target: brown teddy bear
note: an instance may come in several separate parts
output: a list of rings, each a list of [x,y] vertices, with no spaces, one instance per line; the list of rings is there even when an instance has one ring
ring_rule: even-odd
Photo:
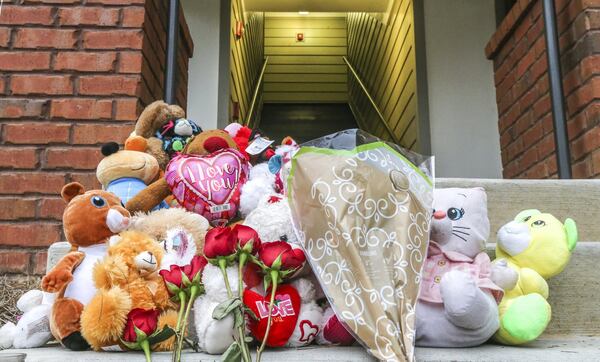
[[[50,320],[50,326],[52,333],[57,340],[66,347],[73,350],[84,350],[90,347],[80,332],[80,317],[84,308],[96,293],[96,289],[93,282],[92,271],[96,262],[103,259],[107,251],[109,238],[127,227],[129,223],[129,212],[121,206],[121,200],[114,194],[100,190],[91,190],[86,192],[81,184],[74,182],[64,186],[61,193],[63,199],[68,203],[63,214],[63,227],[66,238],[71,244],[74,250],[65,255],[46,275],[42,280],[42,289],[47,292],[59,294],[53,305]]]
[[[84,309],[81,318],[81,326],[82,334],[94,350],[100,350],[104,347],[119,344],[126,324],[128,314],[132,309],[155,310],[161,311],[157,327],[160,331],[165,325],[175,328],[178,316],[162,278],[158,273],[163,257],[163,248],[156,240],[143,233],[135,231],[125,231],[120,236],[111,240],[111,245],[108,250],[108,256],[94,267],[94,283],[98,291],[94,297]],[[152,347],[154,350],[171,350],[175,339],[170,338]]]
[[[179,105],[170,105],[161,100],[157,100],[146,107],[140,115],[136,123],[135,128],[126,143],[130,142],[138,136],[147,140],[147,146],[145,152],[155,157],[159,164],[160,168],[164,170],[170,158],[168,153],[163,149],[163,142],[160,138],[156,137],[156,133],[166,124],[170,121],[185,117],[185,112]]]
[[[209,154],[225,148],[231,148],[237,150],[237,146],[229,134],[223,130],[212,130],[204,131],[196,136],[187,144],[182,153],[201,156]],[[140,192],[126,203],[126,208],[131,212],[141,211],[148,212],[158,205],[163,200],[169,196],[171,192],[166,180],[163,176]]]

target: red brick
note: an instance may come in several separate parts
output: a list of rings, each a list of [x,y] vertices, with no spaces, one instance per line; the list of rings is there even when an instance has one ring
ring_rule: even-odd
[[[54,117],[70,119],[103,119],[111,117],[112,109],[112,101],[108,100],[101,100],[78,98],[74,98],[70,99],[64,99],[52,100],[50,111],[50,116]]]
[[[62,220],[62,215],[66,206],[66,202],[60,197],[54,198],[45,198],[40,201],[39,217],[45,219],[49,219]]]
[[[35,217],[37,201],[36,199],[26,198],[6,197],[2,197],[0,200],[0,220],[14,220],[31,218]]]
[[[134,124],[126,125],[128,124],[120,125],[96,125],[80,124],[74,126],[73,139],[73,144],[100,144],[113,141],[122,145],[134,129]]]
[[[523,155],[520,160],[519,164],[522,170],[528,169],[530,167],[535,164],[538,160],[537,152],[536,152],[535,148],[533,148],[525,151]]]
[[[116,59],[116,52],[59,52],[56,56],[54,67],[55,70],[71,70],[89,72],[108,72],[113,70]]]
[[[583,132],[587,129],[587,116],[586,112],[581,112],[575,116],[568,119],[567,123],[569,139],[572,140],[576,138]]]
[[[519,79],[525,72],[534,62],[536,60],[534,52],[530,50],[518,63],[517,67],[517,71],[516,75]]]
[[[595,56],[590,56],[583,59],[580,64],[580,74],[582,82],[585,82],[589,78],[594,75],[600,74],[600,55],[593,55]]]
[[[140,84],[140,76],[100,75],[95,75],[93,76],[81,76],[79,79],[79,94],[84,95],[136,95]]]
[[[139,113],[140,115],[140,111],[138,108],[138,102],[137,98],[129,98],[125,99],[117,99],[116,104],[116,109],[115,118],[116,120],[133,121],[137,120]]]
[[[572,93],[571,95],[567,97],[567,106],[569,114],[573,114],[576,113],[589,103],[596,98],[600,98],[600,77],[594,77]]]
[[[570,94],[573,90],[577,88],[581,83],[579,76],[579,67],[576,67],[576,68],[572,70],[563,77],[563,86],[565,94],[566,95]]]
[[[47,252],[38,252],[33,255],[33,274],[40,275],[44,275],[46,272],[47,259],[48,255]]]
[[[37,94],[60,95],[73,93],[73,86],[71,76],[61,75],[47,75],[27,74],[25,75],[13,75],[11,79],[11,88],[12,94],[18,95]]]
[[[76,30],[33,28],[16,29],[16,37],[14,43],[14,48],[54,48],[65,49],[74,48],[77,41]]]
[[[10,33],[11,29],[9,28],[4,27],[0,27],[0,47],[8,47],[8,46],[10,39]]]
[[[109,30],[105,31],[85,30],[83,33],[83,46],[87,49],[141,49],[142,45],[142,30]]]
[[[60,192],[65,183],[65,177],[63,173],[31,172],[2,172],[0,175],[0,194],[20,194],[27,193],[60,194]]]
[[[554,138],[552,134],[549,134],[544,137],[536,146],[537,151],[538,153],[538,157],[539,159],[543,159],[552,154],[555,150]]]
[[[537,101],[533,106],[533,115],[535,119],[539,119],[542,116],[547,113],[551,110],[551,102],[550,97],[551,96],[547,95]]]
[[[81,2],[83,0],[24,0],[25,3],[47,4],[76,4]]]
[[[38,117],[42,115],[43,109],[46,101],[42,100],[18,99],[0,99],[0,118],[10,118],[33,117]]]
[[[523,133],[522,137],[524,145],[532,145],[542,138],[543,134],[543,128],[542,124],[538,122],[533,125],[533,126]]]
[[[102,156],[99,148],[76,148],[70,147],[68,148],[50,148],[46,149],[45,161],[44,168],[51,169],[60,168],[83,169],[92,170],[96,168]]]
[[[12,51],[8,52],[0,52],[0,63],[3,71],[22,71],[45,70],[49,69],[50,65],[50,52],[26,51]]]
[[[98,180],[94,171],[90,171],[88,172],[77,172],[71,173],[69,178],[69,182],[78,182],[85,186],[86,190],[96,189],[100,189],[101,186]]]
[[[600,149],[600,127],[594,127],[585,133],[577,139],[571,143],[571,153],[573,160],[577,160],[582,157],[589,154],[593,151]]]
[[[119,17],[119,9],[114,8],[92,7],[74,7],[70,8],[62,8],[58,10],[59,25],[69,25],[80,26],[84,25],[107,26],[113,26],[117,24]]]
[[[9,250],[0,251],[0,274],[9,273],[26,273],[28,269],[29,261],[29,253],[23,251]]]
[[[11,147],[0,147],[0,168],[25,169],[35,169],[38,163],[36,148]]]
[[[0,224],[0,228],[4,231],[0,233],[0,245],[27,247],[45,247],[57,241],[60,241],[60,224],[35,221],[31,223],[7,224]]]
[[[49,25],[53,23],[52,14],[52,8],[50,7],[33,6],[13,5],[5,5],[2,8],[2,12],[0,18],[0,24],[21,25]]]
[[[548,176],[548,172],[546,164],[543,162],[533,165],[525,174],[526,178],[533,179],[540,179],[547,178]]]
[[[600,150],[596,150],[596,151],[592,153],[592,171],[594,176],[597,177],[600,173]]]
[[[6,124],[4,127],[3,138],[4,142],[18,144],[39,144],[62,143],[68,143],[70,126],[69,124],[60,124],[47,122],[41,123],[31,123]]]
[[[572,167],[572,174],[573,178],[579,179],[582,178],[588,178],[592,173],[590,161],[589,159],[585,159],[581,161],[573,164]]]
[[[142,7],[135,7],[132,6],[123,8],[122,13],[122,27],[133,27],[140,28],[143,26],[145,14],[145,9]]]
[[[143,57],[141,52],[120,52],[120,58],[118,70],[119,73],[133,73],[137,74],[141,73],[142,69],[142,61]]]

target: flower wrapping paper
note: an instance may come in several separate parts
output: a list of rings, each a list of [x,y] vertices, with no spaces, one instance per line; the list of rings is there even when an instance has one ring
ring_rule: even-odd
[[[414,361],[415,311],[420,282],[420,275],[428,244],[430,222],[433,204],[433,180],[432,160],[379,140],[359,130],[348,130],[311,143],[318,146],[304,146],[294,155],[287,185],[294,226],[314,272],[338,317],[363,346],[377,359],[385,361]]]

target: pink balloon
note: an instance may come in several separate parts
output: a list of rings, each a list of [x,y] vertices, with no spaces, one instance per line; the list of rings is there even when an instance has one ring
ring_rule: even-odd
[[[239,204],[239,195],[241,187],[246,180],[249,164],[241,153],[233,149],[223,149],[209,155],[199,156],[182,154],[173,158],[167,166],[165,176],[172,193],[178,202],[189,211],[195,212],[203,216],[214,225],[224,225],[236,215]]]

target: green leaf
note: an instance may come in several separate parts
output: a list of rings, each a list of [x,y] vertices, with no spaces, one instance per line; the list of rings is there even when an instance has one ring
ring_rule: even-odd
[[[245,313],[249,315],[250,317],[251,318],[257,321],[259,320],[257,316],[256,315],[253,310],[245,306],[243,308]]]
[[[237,362],[241,361],[241,350],[239,345],[237,342],[233,342],[223,354],[221,358],[221,362]]]
[[[243,251],[247,253],[251,253],[253,249],[254,240],[252,239],[246,243],[242,249]]]
[[[174,335],[176,334],[175,330],[168,326],[164,326],[162,330],[158,331],[159,330],[155,331],[151,336],[148,337],[149,344],[152,345],[159,343],[168,339]]]
[[[139,342],[130,342],[123,340],[120,336],[119,338],[121,342],[127,349],[132,350],[141,350],[141,347]]]
[[[137,338],[137,341],[141,341],[148,338],[145,332],[144,332],[134,325],[134,330],[136,334]]]
[[[181,271],[182,279],[182,283],[185,287],[189,287],[192,284],[190,280],[186,274],[182,272]]]
[[[244,317],[242,312],[240,309],[236,309],[233,311],[234,319],[234,328],[236,329],[243,325],[244,323]]]
[[[271,269],[278,270],[280,270],[282,261],[282,255],[280,254],[271,265]]]
[[[224,318],[241,305],[242,301],[238,298],[234,298],[225,301],[221,303],[214,309],[213,314],[213,319],[220,320]]]
[[[177,296],[180,289],[179,288],[179,287],[174,284],[170,282],[165,281],[165,283],[170,294]]]

